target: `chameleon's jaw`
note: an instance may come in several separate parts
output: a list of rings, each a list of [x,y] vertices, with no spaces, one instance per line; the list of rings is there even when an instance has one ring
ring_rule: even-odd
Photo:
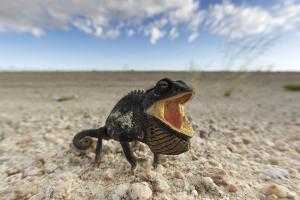
[[[183,134],[191,137],[193,133],[192,125],[191,124],[185,115],[184,106],[184,104],[192,98],[193,94],[192,92],[185,92],[187,93],[183,93],[155,102],[146,112],[149,114],[154,116],[169,126],[173,129]]]

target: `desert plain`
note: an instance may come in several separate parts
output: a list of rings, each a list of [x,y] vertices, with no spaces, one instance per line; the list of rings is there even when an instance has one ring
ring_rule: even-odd
[[[300,82],[300,73],[228,73],[188,72],[16,72],[1,72],[0,77],[0,199],[28,199],[32,200],[55,199],[154,199],[170,200],[199,199],[207,200],[218,199],[247,200],[300,199],[300,92],[286,91],[283,87],[286,83]],[[184,80],[195,89],[195,96],[186,106],[186,112],[191,115],[194,131],[190,151],[178,156],[164,156],[156,170],[151,167],[152,154],[145,144],[135,144],[135,153],[141,157],[146,157],[149,161],[140,164],[136,173],[131,173],[129,164],[124,157],[121,146],[118,142],[110,140],[104,141],[101,166],[93,165],[95,146],[85,151],[79,151],[71,144],[73,136],[82,129],[96,128],[102,126],[115,103],[131,90],[152,87],[159,79],[166,77]],[[73,97],[65,101],[56,101],[60,97]]]

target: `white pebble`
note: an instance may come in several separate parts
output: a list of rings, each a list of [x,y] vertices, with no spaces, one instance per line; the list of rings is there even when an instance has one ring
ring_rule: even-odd
[[[288,191],[289,193],[288,189],[282,186],[272,183],[272,184],[265,185],[262,189],[261,192],[267,195],[271,195],[273,194],[281,198],[284,198],[288,196]]]
[[[158,178],[156,178],[153,182],[153,189],[156,191],[161,192],[165,192],[169,190],[170,188],[169,184],[168,184],[166,179],[162,177]]]
[[[148,183],[144,182],[140,182],[142,183],[134,183],[130,186],[129,191],[129,195],[130,199],[135,200],[147,200],[151,198],[152,196],[152,191],[149,186]]]
[[[114,191],[114,195],[113,193],[112,198],[114,200],[118,200],[125,199],[127,196],[127,194],[129,186],[128,184],[122,184],[118,186],[117,187]]]
[[[31,176],[41,175],[42,174],[42,170],[36,167],[32,166],[30,167],[29,167],[25,169],[24,168],[23,175],[24,177]]]
[[[264,174],[272,178],[277,179],[284,179],[288,177],[288,171],[280,168],[270,168],[266,170],[265,169]]]

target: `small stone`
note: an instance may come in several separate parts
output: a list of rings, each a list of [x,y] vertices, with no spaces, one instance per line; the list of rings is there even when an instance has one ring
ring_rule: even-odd
[[[158,164],[157,168],[154,170],[157,172],[163,174],[166,172],[166,168],[163,166],[159,164]]]
[[[188,181],[184,180],[183,185],[183,189],[187,191],[190,191],[190,183]]]
[[[174,177],[178,179],[183,179],[184,178],[184,174],[180,171],[177,171],[174,173]]]
[[[229,151],[235,153],[233,152],[237,152],[237,148],[232,144],[229,144],[228,143],[227,148]]]
[[[70,199],[72,195],[73,189],[72,191],[75,180],[79,177],[77,175],[71,172],[63,172],[59,174],[57,174],[56,179],[52,181],[50,185],[46,185],[46,187],[43,192],[44,194],[44,198],[42,199],[51,199],[49,198],[56,199]]]
[[[284,187],[273,183],[271,184],[265,185],[262,189],[261,191],[266,195],[271,195],[273,194],[281,198],[284,198],[288,196],[287,188]]]
[[[106,180],[110,180],[108,181],[114,180],[114,175],[115,175],[114,171],[110,170],[105,171],[103,174],[103,178]]]
[[[239,137],[234,137],[232,140],[232,144],[239,144],[243,143],[243,139]]]
[[[162,193],[159,193],[154,196],[156,197],[152,199],[156,200],[174,200],[171,198],[166,194]]]
[[[271,165],[278,165],[279,163],[279,161],[278,160],[274,158],[270,158],[269,161]]]
[[[247,138],[244,138],[242,139],[244,144],[247,145],[251,143],[251,140]]]
[[[268,146],[273,147],[275,144],[271,141],[266,139],[267,140],[262,141]]]
[[[170,187],[166,178],[159,173],[149,170],[144,170],[141,174],[141,179],[152,183],[153,187],[154,190],[160,192],[164,192],[169,190],[170,188]]]
[[[185,193],[187,192],[179,192],[174,195],[176,196],[173,196],[173,199],[176,200],[183,200],[188,198],[187,194]]]
[[[205,193],[205,189],[204,185],[200,182],[198,182],[194,185],[196,190],[199,194],[201,194]]]
[[[194,130],[196,130],[200,127],[196,124],[192,124],[193,131]]]
[[[274,148],[280,151],[285,152],[283,151],[288,151],[289,147],[290,146],[286,143],[280,140],[279,140],[275,142]]]
[[[212,178],[208,177],[203,177],[200,181],[204,186],[205,190],[211,193],[213,193],[219,196],[223,196],[223,192],[220,190],[219,190],[217,186],[214,182]]]
[[[289,191],[288,192],[287,198],[291,199],[295,200],[293,199],[298,199],[297,196],[297,194],[295,192]]]
[[[221,164],[215,160],[212,159],[208,161],[209,164],[213,166],[217,167],[221,166]]]
[[[273,195],[268,195],[267,198],[267,200],[277,200],[278,198],[276,195],[272,194]]]
[[[170,188],[170,186],[168,184],[166,179],[162,177],[160,178],[156,178],[153,182],[153,187],[154,191],[161,192],[165,192],[169,190]]]
[[[199,137],[202,138],[208,138],[210,134],[209,133],[209,132],[202,130],[200,130],[199,133]]]
[[[228,184],[227,186],[227,190],[230,192],[236,192],[237,191],[237,187],[233,184]]]
[[[146,200],[151,199],[152,195],[152,191],[147,182],[142,182],[140,183],[134,183],[130,186],[129,190],[128,195],[132,200]]]
[[[127,184],[120,184],[122,185],[118,185],[116,189],[114,191],[114,195],[113,193],[112,198],[113,200],[117,200],[126,199],[127,198],[127,194],[129,187],[129,185]]]
[[[211,180],[213,180],[215,184],[220,185],[227,185],[227,181],[223,178],[226,176],[226,172],[222,169],[220,168],[212,167],[207,169],[201,174],[205,177],[209,177],[213,179]]]
[[[44,167],[44,171],[47,173],[53,173],[58,167],[55,163],[49,162],[48,164],[47,161]]]
[[[191,191],[191,194],[194,196],[198,196],[198,194],[197,189],[196,191],[195,189]]]
[[[209,128],[211,132],[212,131],[213,132],[218,130],[218,127],[217,126],[213,124],[209,124]]]
[[[207,161],[207,159],[203,157],[199,157],[198,160],[199,163],[202,164],[206,163]]]
[[[30,176],[34,176],[41,175],[43,172],[43,170],[39,168],[37,168],[33,166],[29,167],[25,169],[24,168],[23,175],[25,177]]]
[[[22,171],[20,169],[15,167],[12,167],[6,170],[7,176],[11,176],[19,173]]]
[[[288,171],[280,168],[270,168],[266,170],[263,173],[268,176],[275,179],[284,179],[288,177]]]
[[[154,171],[147,169],[145,170],[143,170],[140,174],[141,179],[145,181],[152,181],[156,178],[155,177],[159,176],[163,176],[162,175]]]
[[[9,157],[1,156],[0,157],[0,165],[9,160]]]
[[[76,166],[81,165],[82,165],[82,160],[80,158],[76,157],[74,158],[70,158],[70,163]]]

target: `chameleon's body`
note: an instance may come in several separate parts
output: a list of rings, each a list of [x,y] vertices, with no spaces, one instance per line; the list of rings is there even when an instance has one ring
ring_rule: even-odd
[[[146,91],[135,90],[123,97],[113,108],[106,121],[105,126],[98,129],[87,130],[80,132],[73,137],[73,144],[80,149],[86,149],[91,145],[92,141],[90,137],[94,137],[98,138],[96,150],[96,156],[95,161],[99,164],[102,145],[102,139],[112,139],[120,141],[126,157],[134,169],[138,160],[133,153],[129,143],[133,141],[139,141],[148,145],[154,154],[154,161],[153,166],[157,165],[159,154],[172,155],[176,155],[188,151],[190,146],[189,140],[192,136],[193,132],[191,125],[186,117],[184,113],[184,108],[183,104],[191,98],[193,94],[193,90],[182,81],[173,81],[167,78],[159,81],[156,86]]]

